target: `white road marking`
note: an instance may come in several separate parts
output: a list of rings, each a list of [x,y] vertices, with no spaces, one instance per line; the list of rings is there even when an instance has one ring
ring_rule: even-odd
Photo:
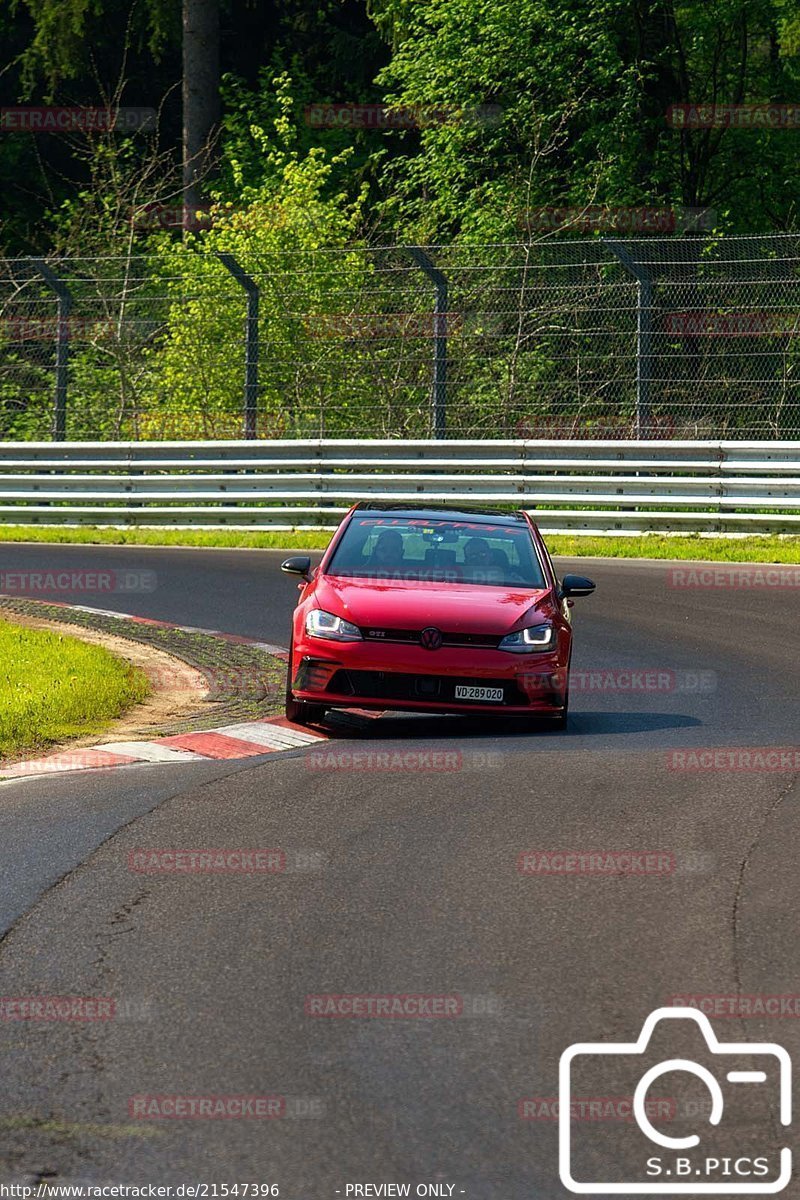
[[[224,735],[276,748],[286,748],[306,745],[327,739],[323,735],[299,730],[294,730],[265,722],[256,721],[223,727],[215,731]]]
[[[94,749],[136,757],[142,761],[163,763],[174,762],[207,761],[205,756],[188,751],[175,749],[152,742],[121,741],[99,745]]]

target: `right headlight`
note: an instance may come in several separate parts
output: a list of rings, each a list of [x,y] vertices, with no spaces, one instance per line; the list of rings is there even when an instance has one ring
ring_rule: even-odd
[[[518,653],[542,652],[553,649],[556,643],[556,629],[549,623],[539,623],[503,637],[499,644],[497,649]]]
[[[329,640],[346,641],[353,641],[362,640],[362,635],[358,627],[349,621],[323,610],[314,609],[307,613],[305,625],[306,633],[312,636]]]

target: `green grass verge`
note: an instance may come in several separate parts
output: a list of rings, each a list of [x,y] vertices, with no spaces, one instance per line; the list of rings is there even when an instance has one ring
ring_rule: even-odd
[[[332,533],[321,531],[289,531],[277,532],[241,530],[197,530],[121,529],[90,527],[71,527],[7,526],[0,525],[0,542],[105,545],[160,546],[214,548],[320,549],[327,546]]]
[[[0,759],[9,758],[78,736],[97,732],[147,694],[150,686],[144,673],[101,647],[45,630],[23,628],[0,619]]]
[[[702,538],[696,535],[669,537],[654,534],[635,537],[578,537],[562,536],[548,537],[547,542],[552,554],[570,557],[593,556],[607,557],[734,562],[800,563],[800,537],[753,536],[745,539],[713,538]]]
[[[667,537],[657,534],[623,537],[600,537],[550,536],[547,540],[553,554],[572,557],[593,556],[620,558],[637,558],[749,562],[800,563],[800,537],[756,536],[745,538],[712,538],[689,535]],[[110,529],[89,527],[69,528],[29,526],[0,526],[0,542],[26,542],[107,545],[167,546],[226,548],[259,548],[287,550],[324,549],[331,535],[323,531],[269,532],[265,531],[207,530]]]

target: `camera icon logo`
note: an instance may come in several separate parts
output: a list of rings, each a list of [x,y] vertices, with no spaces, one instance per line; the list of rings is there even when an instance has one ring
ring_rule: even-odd
[[[760,1101],[771,1086],[781,1127],[791,1125],[791,1059],[785,1048],[773,1043],[723,1043],[718,1040],[706,1015],[693,1008],[658,1008],[647,1017],[636,1043],[575,1043],[561,1055],[559,1074],[559,1171],[562,1184],[574,1194],[681,1194],[752,1195],[780,1193],[791,1180],[793,1151],[785,1146],[773,1154],[747,1153],[724,1142],[724,1118],[732,1100],[747,1112],[756,1095]],[[632,1115],[642,1147],[641,1166],[636,1152],[624,1159],[628,1181],[577,1178],[597,1171],[580,1170],[580,1155],[576,1153],[573,1105],[576,1075],[586,1065],[602,1074],[613,1065],[620,1073],[638,1080],[632,1094]],[[696,1088],[698,1079],[711,1097],[703,1132],[674,1137],[654,1127],[647,1112],[648,1091],[659,1078],[675,1073],[689,1077]],[[668,1057],[643,1070],[645,1058],[657,1025],[677,1020],[694,1022],[708,1052],[708,1066],[688,1058]],[[596,1129],[594,1147],[586,1160],[589,1165],[607,1156],[598,1152]],[[617,1170],[624,1157],[611,1152],[608,1157]],[[721,1154],[717,1146],[721,1136],[725,1152]],[[722,1084],[732,1085],[727,1098]],[[659,1032],[675,1031],[665,1024]],[[747,1085],[747,1094],[738,1090]]]

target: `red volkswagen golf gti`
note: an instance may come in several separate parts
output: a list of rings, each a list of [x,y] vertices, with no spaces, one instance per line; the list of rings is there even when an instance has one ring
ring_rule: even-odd
[[[526,513],[360,503],[349,511],[313,574],[309,557],[292,557],[281,568],[305,580],[294,616],[287,679],[286,715],[292,722],[316,723],[331,707],[454,713],[497,712],[542,718],[559,727],[566,726],[572,634],[569,597],[589,595],[596,587],[590,579],[568,575],[559,582],[540,533]]]

